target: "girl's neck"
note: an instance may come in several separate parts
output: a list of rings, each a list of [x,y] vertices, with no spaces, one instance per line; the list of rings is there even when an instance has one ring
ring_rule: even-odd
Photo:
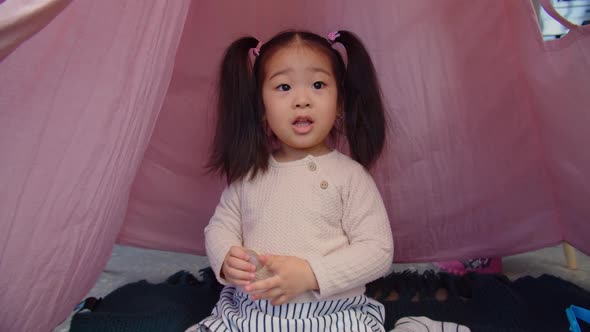
[[[282,144],[281,147],[273,152],[273,156],[276,161],[281,162],[288,162],[302,159],[310,155],[315,157],[327,154],[331,152],[330,148],[326,144],[322,144],[308,149],[295,149]]]

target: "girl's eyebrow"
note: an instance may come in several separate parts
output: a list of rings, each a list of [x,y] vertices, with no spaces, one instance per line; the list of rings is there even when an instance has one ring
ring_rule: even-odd
[[[309,70],[307,71],[316,72],[320,72],[325,74],[329,76],[333,75],[328,71],[320,67],[311,67],[307,69]]]
[[[268,79],[269,80],[277,76],[288,73],[289,72],[293,72],[293,68],[289,67],[289,68],[284,69],[276,72],[271,75]]]
[[[277,76],[289,73],[294,71],[293,67],[288,67],[290,68],[283,69],[276,72],[269,76],[268,80],[270,80]],[[311,72],[320,72],[329,76],[333,75],[328,71],[320,67],[308,67],[307,70]]]

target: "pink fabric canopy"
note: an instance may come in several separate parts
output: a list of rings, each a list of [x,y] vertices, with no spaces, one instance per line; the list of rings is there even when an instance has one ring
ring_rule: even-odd
[[[567,241],[588,255],[590,249],[590,151],[585,145],[590,139],[590,26],[576,27],[548,8],[571,31],[559,40],[543,42],[530,0],[434,1],[255,1],[96,1],[22,0],[19,6],[8,0],[0,6],[0,89],[0,331],[48,331],[62,321],[97,280],[115,242],[144,247],[204,254],[203,231],[225,185],[221,179],[206,174],[203,168],[212,136],[216,72],[223,50],[237,37],[250,33],[263,41],[284,28],[300,28],[323,34],[341,28],[360,34],[375,61],[392,124],[386,151],[373,173],[387,206],[395,240],[395,261],[425,261],[518,253]]]

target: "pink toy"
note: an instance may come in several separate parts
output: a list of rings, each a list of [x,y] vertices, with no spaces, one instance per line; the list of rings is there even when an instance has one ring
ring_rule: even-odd
[[[502,272],[502,261],[501,257],[495,257],[491,258],[481,258],[475,259],[439,262],[433,264],[442,270],[442,271],[458,275],[463,275],[469,272],[483,273],[494,274]]]

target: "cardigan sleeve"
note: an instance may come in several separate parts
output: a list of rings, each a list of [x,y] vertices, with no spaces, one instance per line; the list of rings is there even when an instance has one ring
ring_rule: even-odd
[[[379,192],[371,176],[363,167],[355,169],[342,193],[343,205],[343,212],[342,227],[348,238],[349,242],[347,246],[323,256],[314,256],[308,259],[319,285],[319,291],[313,292],[317,299],[322,299],[353,288],[362,286],[382,276],[390,270],[393,257],[393,239],[388,216]]]
[[[206,251],[212,268],[218,281],[225,286],[229,284],[225,279],[220,276],[224,259],[229,250],[233,246],[243,246],[240,210],[240,199],[239,194],[240,186],[238,182],[234,182],[223,191],[220,201],[211,219],[205,229],[205,241]]]

